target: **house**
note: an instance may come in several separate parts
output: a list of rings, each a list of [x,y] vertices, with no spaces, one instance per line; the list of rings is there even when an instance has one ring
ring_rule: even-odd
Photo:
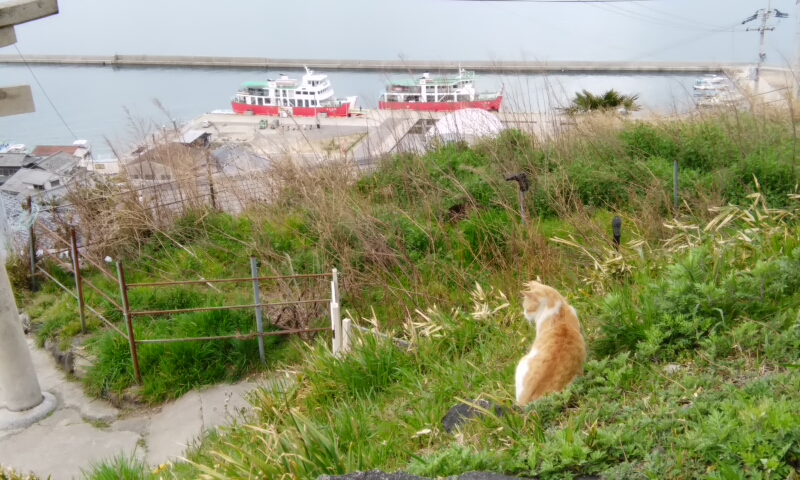
[[[73,175],[78,168],[79,162],[79,158],[63,151],[59,151],[51,155],[43,158],[36,158],[24,166],[27,168],[48,171],[63,176]]]
[[[0,153],[0,186],[4,183],[12,176],[32,160],[30,156],[26,153]]]
[[[209,146],[211,134],[206,131],[189,129],[181,132],[180,139],[176,142],[186,146],[207,147]]]
[[[173,171],[168,167],[159,163],[151,161],[145,161],[126,166],[126,172],[129,177],[134,180],[166,181],[173,180]]]
[[[100,156],[100,157],[88,160],[86,167],[88,172],[92,172],[99,175],[118,175],[120,171],[120,163],[117,158]]]
[[[186,146],[181,143],[165,143],[144,151],[135,158],[127,162],[122,168],[132,180],[172,180],[179,174],[191,174],[196,165],[200,164],[205,165],[207,151],[202,148]],[[146,164],[152,164],[154,167],[139,167]],[[154,178],[145,178],[152,175]]]
[[[61,176],[55,173],[47,171],[25,168],[21,168],[4,183],[0,188],[0,190],[9,194],[25,197],[38,195],[44,192],[50,192],[57,189],[60,190],[64,187],[63,183],[65,179]]]
[[[79,158],[81,161],[91,157],[91,148],[86,140],[76,140],[73,144],[68,146],[62,145],[42,145],[35,147],[31,154],[33,156],[44,157],[48,157],[60,152]]]
[[[143,156],[153,151],[163,149],[172,145],[177,145],[187,147],[196,147],[207,148],[210,144],[211,133],[207,131],[191,129],[184,127],[180,130],[162,127],[158,132],[152,133],[149,139],[141,145],[137,145],[135,149],[123,156],[123,163],[130,163]]]

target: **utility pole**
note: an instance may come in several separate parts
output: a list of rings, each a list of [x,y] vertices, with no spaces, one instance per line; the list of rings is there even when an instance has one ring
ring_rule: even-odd
[[[55,409],[56,401],[52,394],[42,392],[24,334],[8,274],[4,262],[0,269],[0,430],[23,428],[38,421]],[[14,0],[0,4],[0,48],[16,43],[16,35],[14,26],[58,13],[57,0]],[[30,86],[17,86],[13,87],[0,88],[0,116],[5,116],[35,112]]]
[[[760,35],[760,45],[759,58],[755,74],[754,95],[759,94],[760,74],[763,63],[766,59],[765,42],[765,35],[767,31],[775,31],[775,26],[768,25],[768,21],[772,18],[788,18],[788,14],[781,12],[776,9],[772,9],[771,4],[771,0],[768,0],[768,5],[766,9],[760,9],[754,14],[741,22],[743,25],[752,21],[760,19],[761,23],[759,27],[755,28],[747,28],[747,31],[757,31]]]

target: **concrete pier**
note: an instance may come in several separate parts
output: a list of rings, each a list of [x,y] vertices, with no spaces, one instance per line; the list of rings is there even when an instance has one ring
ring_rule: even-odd
[[[473,61],[360,60],[318,59],[277,59],[254,57],[124,55],[101,56],[82,55],[25,55],[28,64],[43,65],[71,65],[125,67],[225,68],[273,69],[301,69],[305,66],[323,71],[345,70],[356,71],[451,71],[461,68],[482,72],[505,73],[580,73],[643,74],[662,73],[685,74],[719,73],[732,69],[744,68],[744,64],[708,62],[658,62],[648,61],[626,62],[590,61]],[[0,55],[0,64],[15,64],[24,63],[20,55]]]

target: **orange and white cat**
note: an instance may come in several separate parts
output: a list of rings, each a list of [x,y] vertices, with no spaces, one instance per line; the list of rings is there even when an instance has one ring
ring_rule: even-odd
[[[583,373],[583,364],[586,358],[586,348],[576,310],[553,288],[535,281],[526,284],[527,290],[522,292],[523,298],[524,316],[531,325],[535,324],[537,333],[531,350],[518,364],[515,377],[517,401],[522,407],[547,394],[563,390],[579,375]]]

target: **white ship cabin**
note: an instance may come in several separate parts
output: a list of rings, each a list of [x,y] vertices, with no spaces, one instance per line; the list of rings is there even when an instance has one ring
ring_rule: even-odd
[[[331,106],[334,92],[326,74],[315,74],[312,70],[306,69],[306,73],[300,81],[290,78],[282,73],[277,80],[270,79],[266,82],[247,82],[243,84],[241,89],[236,95],[234,101],[245,105],[309,108]]]
[[[466,71],[460,68],[458,76],[452,77],[431,77],[427,71],[418,80],[392,81],[387,83],[387,90],[381,94],[380,102],[464,102],[475,101],[478,95],[474,85],[476,74],[472,71]]]

